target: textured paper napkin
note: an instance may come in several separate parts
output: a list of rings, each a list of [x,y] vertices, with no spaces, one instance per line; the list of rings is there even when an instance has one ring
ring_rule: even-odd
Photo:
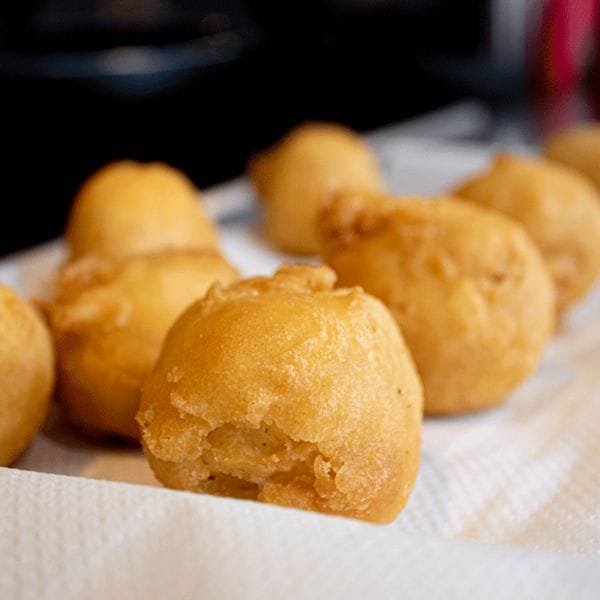
[[[138,449],[121,445],[95,445],[78,438],[56,417],[12,470],[0,470],[0,598],[99,598],[113,595],[137,598],[252,597],[277,594],[289,597],[389,597],[404,594],[412,598],[600,598],[600,289],[596,289],[563,323],[537,372],[498,409],[462,417],[427,419],[424,425],[421,468],[416,488],[403,514],[390,526],[380,527],[241,501],[217,499],[146,487],[93,481],[88,478],[157,485]],[[391,187],[399,193],[437,193],[485,164],[490,153],[484,149],[429,141],[397,140],[381,134],[373,139],[385,165]],[[223,221],[222,238],[225,254],[247,274],[271,273],[285,258],[264,244],[252,222],[233,218],[248,213],[251,194],[245,182],[239,181],[209,192],[206,205]],[[0,263],[0,279],[28,294],[40,294],[63,250],[54,243]],[[68,478],[28,471],[78,476]]]
[[[0,523],[0,597],[8,599],[178,599],[326,599],[403,598],[432,600],[454,598],[501,600],[596,599],[600,581],[597,560],[458,541],[438,536],[403,532],[396,529],[254,503],[128,485],[0,469],[0,504],[3,517]]]

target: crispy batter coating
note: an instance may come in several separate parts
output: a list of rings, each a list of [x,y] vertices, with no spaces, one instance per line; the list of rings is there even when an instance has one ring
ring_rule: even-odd
[[[237,278],[237,271],[216,253],[209,251],[173,251],[154,255],[139,255],[117,261],[96,256],[90,256],[70,264],[59,277],[56,298],[46,309],[55,339],[58,362],[58,395],[73,421],[88,430],[137,438],[140,432],[134,419],[138,406],[140,385],[154,366],[169,327],[187,306],[202,296],[214,281],[231,282]]]
[[[51,339],[48,331],[42,320],[30,305],[5,286],[0,286],[0,466],[10,465],[26,447],[45,421],[55,379],[54,354]]]
[[[387,304],[399,324],[423,382],[425,398],[425,412],[429,414],[448,414],[484,408],[498,403],[534,369],[554,328],[554,289],[547,269],[539,252],[522,227],[497,213],[453,200],[391,199],[354,194],[338,196],[322,216],[322,231],[328,247],[327,261],[337,272],[340,285],[360,285]]]
[[[144,385],[138,417],[145,453],[158,479],[169,487],[251,499],[381,522],[393,521],[407,500],[417,475],[422,405],[421,386],[411,358],[394,321],[384,305],[358,288],[333,290],[335,276],[327,267],[283,266],[273,277],[248,279],[226,288],[215,286],[180,317],[169,332],[155,370]]]
[[[588,292],[600,274],[600,195],[586,179],[570,169],[549,161],[529,159],[510,155],[500,155],[487,171],[465,183],[456,190],[456,195],[468,201],[501,211],[522,224],[540,249],[548,264],[557,289],[557,308],[560,315]]]
[[[600,125],[591,125],[580,125],[560,132],[549,137],[544,144],[544,155],[550,159],[566,165],[583,174],[593,181],[596,186],[600,188]]]
[[[105,166],[89,178],[80,189],[74,201],[65,234],[72,260],[88,254],[98,254],[118,258],[140,253],[154,252],[166,249],[204,249],[217,247],[217,238],[215,226],[203,212],[197,201],[198,192],[191,181],[181,172],[165,164],[159,163],[140,163],[133,161],[119,161]]]
[[[266,236],[279,248],[288,252],[306,254],[320,253],[321,248],[317,225],[317,215],[332,192],[341,189],[376,191],[383,190],[382,177],[374,153],[362,138],[352,130],[337,124],[319,123],[306,123],[295,128],[273,147],[259,154],[249,165],[249,174],[264,205]]]

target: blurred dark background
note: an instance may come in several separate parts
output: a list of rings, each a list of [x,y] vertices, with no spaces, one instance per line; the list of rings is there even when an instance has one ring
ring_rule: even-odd
[[[478,98],[488,105],[500,124],[514,118],[530,143],[546,128],[593,112],[593,101],[571,99],[579,81],[594,81],[597,2],[590,0],[335,0],[295,2],[156,0],[24,0],[0,6],[0,104],[2,119],[4,211],[0,221],[0,255],[61,234],[73,195],[84,178],[107,161],[122,158],[165,161],[184,170],[202,188],[240,174],[250,154],[270,143],[296,123],[309,119],[335,120],[365,130],[406,119],[467,96]],[[484,136],[494,136],[494,125]]]

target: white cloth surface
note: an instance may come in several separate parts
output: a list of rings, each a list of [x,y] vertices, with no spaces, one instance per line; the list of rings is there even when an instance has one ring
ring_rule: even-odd
[[[0,469],[0,598],[192,598],[257,598],[275,594],[303,598],[383,598],[404,596],[414,598],[600,598],[600,291],[599,287],[564,321],[536,373],[498,408],[465,417],[425,419],[421,467],[416,487],[405,510],[393,524],[383,527],[251,503],[88,479],[109,479],[156,485],[138,449],[108,448],[66,439],[53,429],[41,434],[13,469]],[[391,189],[399,193],[441,193],[465,175],[483,167],[490,156],[485,148],[422,140],[388,139],[379,131],[372,140],[384,163]],[[235,222],[235,214],[248,214],[252,196],[246,183],[240,180],[204,194],[208,210],[226,222],[221,231],[224,253],[247,275],[270,273],[286,258],[266,245],[251,222]],[[27,295],[40,295],[64,252],[57,241],[0,262],[0,279]]]

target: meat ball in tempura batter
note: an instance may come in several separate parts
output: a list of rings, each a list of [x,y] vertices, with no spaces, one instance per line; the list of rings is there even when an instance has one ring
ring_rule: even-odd
[[[51,338],[43,321],[29,304],[4,285],[0,285],[0,466],[10,465],[26,447],[43,424],[46,417],[55,379],[54,353]]]
[[[322,215],[322,229],[327,248],[326,262],[336,271],[341,286],[360,285],[387,305],[399,324],[423,382],[426,414],[449,414],[485,408],[497,404],[532,372],[539,362],[546,343],[554,331],[555,295],[550,276],[539,252],[522,227],[498,213],[450,199],[392,199],[351,194],[339,196]]]
[[[137,439],[139,432],[134,417],[138,407],[140,386],[155,364],[164,338],[170,326],[187,306],[202,296],[215,281],[227,283],[237,279],[237,271],[215,252],[174,252],[153,255],[140,255],[116,261],[98,257],[89,257],[70,264],[59,277],[56,297],[46,308],[56,345],[58,362],[58,395],[72,421],[93,432],[115,434]]]
[[[217,237],[215,225],[203,212],[198,202],[198,191],[190,180],[180,171],[162,163],[140,163],[133,161],[120,161],[105,166],[89,178],[80,189],[73,203],[65,235],[72,261],[88,254],[99,254],[115,258],[170,249],[213,249],[217,247]]]
[[[334,191],[341,189],[375,191],[383,190],[382,176],[374,152],[357,133],[341,125],[326,123],[306,123],[295,128],[273,147],[261,153],[250,162],[249,174],[263,203],[265,215],[265,232],[270,241],[283,251],[302,254],[317,254],[321,249],[317,225],[318,213]]]
[[[248,279],[227,287],[214,286],[203,299],[192,305],[171,328],[156,367],[143,388],[138,419],[144,451],[158,479],[168,487],[250,499],[380,522],[390,522],[401,511],[414,485],[418,467],[422,404],[421,386],[411,358],[392,316],[382,303],[357,288],[333,290],[335,276],[327,267],[290,266],[281,268],[274,276]]]
[[[600,194],[586,178],[566,167],[552,162],[509,155],[500,155],[487,171],[462,184],[455,193],[463,199],[472,203],[498,210],[522,224],[539,248],[548,265],[557,289],[557,307],[559,314],[564,312],[589,291],[600,275]]]
[[[563,164],[575,170],[589,178],[596,186],[600,189],[600,125],[592,125],[588,124],[573,127],[554,134],[545,141],[543,150],[545,156],[549,159]]]

